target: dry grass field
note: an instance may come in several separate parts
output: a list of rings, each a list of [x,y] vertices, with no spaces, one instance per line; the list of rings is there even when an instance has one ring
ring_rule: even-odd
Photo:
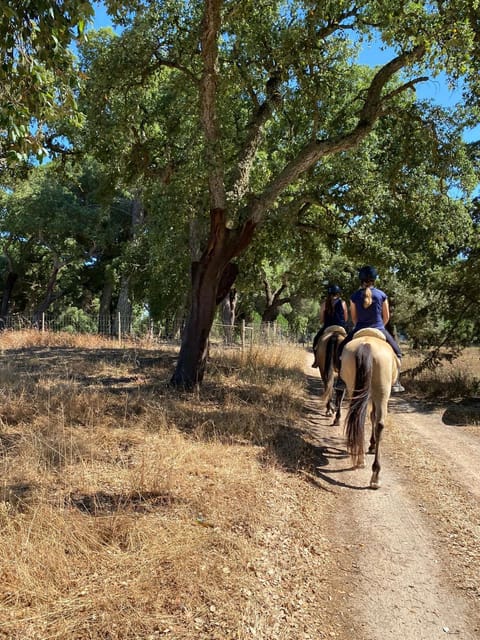
[[[471,425],[475,426],[480,424],[480,349],[476,347],[471,347],[464,350],[453,361],[443,360],[432,368],[423,370],[413,377],[410,372],[426,357],[426,352],[414,353],[407,351],[404,360],[405,373],[402,380],[410,398],[419,400],[426,404],[436,406],[445,407],[445,423]]]
[[[175,350],[152,344],[120,345],[95,338],[33,332],[4,332],[0,337],[0,441],[1,463],[0,506],[0,637],[16,640],[69,639],[73,640],[173,638],[177,639],[316,638],[329,637],[328,621],[317,604],[329,596],[322,591],[322,581],[329,570],[329,558],[322,551],[322,531],[309,529],[315,510],[329,509],[330,496],[308,486],[302,474],[313,463],[312,452],[295,430],[303,412],[305,385],[305,349],[291,346],[212,352],[207,378],[200,394],[178,393],[167,386],[176,358]],[[478,352],[471,352],[447,374],[478,390]],[[438,400],[441,386],[452,391],[452,381],[443,370],[437,383],[430,371],[422,385],[407,378],[406,387],[425,396],[435,383]],[[294,631],[297,610],[311,607],[316,628]],[[314,498],[301,502],[301,492],[315,491]],[[289,620],[289,632],[278,628],[282,617]],[[313,585],[304,588],[306,571],[312,574]],[[308,600],[314,589],[317,598]]]
[[[278,516],[277,482],[284,469],[296,464],[301,453],[294,449],[282,451],[274,443],[280,431],[294,424],[303,406],[302,350],[291,348],[213,354],[207,381],[200,395],[176,393],[167,386],[176,355],[174,351],[146,345],[124,346],[91,338],[6,332],[1,336],[0,411],[1,490],[0,513],[0,636],[11,639],[84,638],[154,638],[165,635],[176,638],[251,637],[249,631],[262,623],[262,599],[256,600],[263,534]]]

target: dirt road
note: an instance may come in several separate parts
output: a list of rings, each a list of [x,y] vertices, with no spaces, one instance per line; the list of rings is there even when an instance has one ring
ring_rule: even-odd
[[[333,573],[329,609],[333,637],[352,640],[441,640],[451,635],[460,640],[478,640],[480,636],[480,427],[445,424],[445,412],[440,409],[428,410],[407,400],[404,395],[392,397],[389,408],[389,419],[383,437],[381,487],[378,491],[369,489],[372,457],[368,456],[366,469],[352,470],[345,448],[342,427],[332,427],[319,400],[320,382],[317,372],[307,368],[308,401],[304,437],[321,450],[323,462],[317,469],[316,483],[336,495],[336,506],[326,524],[331,556],[336,569]]]

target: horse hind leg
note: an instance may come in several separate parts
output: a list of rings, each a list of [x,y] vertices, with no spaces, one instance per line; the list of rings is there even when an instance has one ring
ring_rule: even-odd
[[[334,387],[335,397],[335,417],[332,426],[337,426],[340,424],[341,416],[341,409],[343,400],[345,395],[346,389],[345,383],[338,377]]]
[[[369,446],[367,453],[371,454],[375,453],[376,435],[375,436],[376,415],[375,410],[373,406],[372,407],[372,408],[370,416],[372,428],[371,429],[371,434]]]
[[[382,433],[384,428],[384,424],[382,422],[378,422],[375,427],[375,447],[374,451],[375,457],[372,466],[372,475],[370,481],[370,488],[374,489],[378,489],[380,485],[379,477],[381,468],[380,461],[380,456],[379,449]]]
[[[326,403],[326,416],[329,417],[333,415],[335,410],[335,406],[333,402],[333,397],[331,393],[327,398]],[[325,385],[326,387],[326,382]]]

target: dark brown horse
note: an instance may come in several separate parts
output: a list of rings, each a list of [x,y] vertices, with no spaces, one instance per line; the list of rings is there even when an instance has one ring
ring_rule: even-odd
[[[339,344],[346,335],[345,329],[337,324],[326,328],[319,340],[316,348],[315,357],[318,364],[320,373],[324,386],[324,392],[321,399],[326,402],[326,416],[335,415],[333,425],[337,425],[340,423],[341,411],[341,404],[344,393],[344,389],[337,388],[335,384],[338,372],[335,366],[336,354]]]
[[[370,487],[376,489],[380,486],[379,477],[381,467],[379,450],[381,437],[385,424],[392,383],[396,380],[398,372],[398,360],[392,349],[381,332],[373,329],[365,329],[357,332],[351,342],[347,343],[342,353],[340,376],[346,384],[348,395],[351,399],[345,425],[347,444],[354,466],[365,467],[365,445],[364,426],[369,404],[371,408],[371,416],[372,429],[368,453],[374,454]]]

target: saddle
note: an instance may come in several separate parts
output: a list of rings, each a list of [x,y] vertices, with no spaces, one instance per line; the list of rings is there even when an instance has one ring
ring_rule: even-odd
[[[347,335],[345,328],[339,325],[331,325],[324,330],[323,336],[326,337],[333,333],[338,333],[344,337]]]
[[[357,331],[354,335],[352,339],[363,337],[374,337],[386,341],[386,337],[381,330],[374,328],[364,328]]]

